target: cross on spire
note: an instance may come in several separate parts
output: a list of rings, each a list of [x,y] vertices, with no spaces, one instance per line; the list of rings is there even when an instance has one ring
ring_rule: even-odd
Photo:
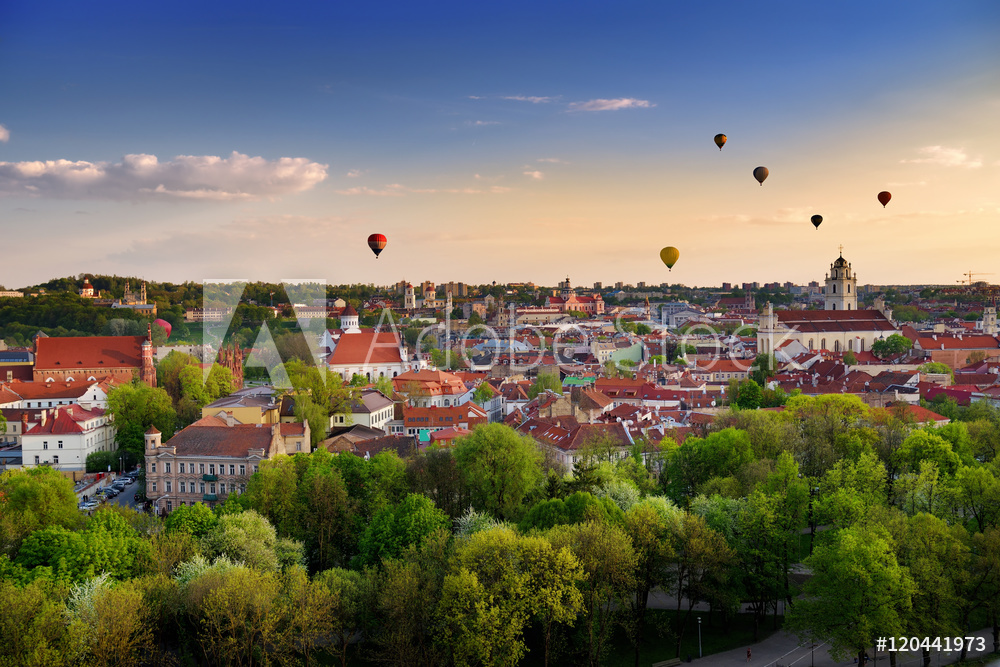
[[[843,246],[842,243],[839,247],[840,254],[842,255]]]

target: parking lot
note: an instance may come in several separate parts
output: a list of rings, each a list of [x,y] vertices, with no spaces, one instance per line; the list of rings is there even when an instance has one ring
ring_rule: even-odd
[[[121,490],[116,489],[116,493],[111,497],[101,502],[102,498],[105,494],[96,494],[88,499],[90,501],[89,505],[80,504],[81,511],[94,511],[104,504],[115,504],[128,507],[135,509],[140,509],[136,504],[135,497],[139,484],[134,480],[130,483],[125,484]],[[114,482],[108,488],[114,488]],[[124,479],[119,477],[114,480]]]

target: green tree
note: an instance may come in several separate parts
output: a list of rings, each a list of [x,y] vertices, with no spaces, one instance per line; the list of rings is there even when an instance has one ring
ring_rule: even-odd
[[[474,505],[499,517],[512,518],[520,512],[522,500],[542,482],[541,455],[534,441],[529,437],[520,435],[509,427],[499,424],[490,424],[477,427],[471,434],[459,439],[455,448],[455,459],[472,494]]]
[[[267,519],[252,509],[239,514],[231,514],[220,517],[217,525],[208,531],[202,540],[202,552],[209,558],[225,556],[234,561],[241,562],[252,568],[267,572],[278,571],[277,538],[276,531]]]
[[[149,387],[138,381],[114,387],[108,394],[107,409],[114,422],[116,433],[116,444],[140,457],[144,456],[144,434],[152,426],[160,431],[165,442],[173,433],[176,416],[170,397],[164,389]]]
[[[898,463],[903,467],[911,471],[918,471],[922,461],[930,461],[936,464],[941,473],[951,476],[956,471],[960,464],[960,460],[957,454],[953,451],[951,443],[936,433],[925,430],[916,430],[905,439],[896,454]]]
[[[856,356],[852,350],[847,350],[844,354],[843,361],[846,366],[855,366],[858,362]]]
[[[78,621],[67,621],[65,602],[66,592],[64,587],[47,580],[36,580],[21,587],[9,579],[0,579],[0,599],[4,600],[4,613],[0,615],[0,665],[7,667],[60,667],[78,664],[83,652],[84,629]]]
[[[909,339],[899,334],[892,334],[888,338],[876,340],[872,345],[871,350],[876,357],[883,359],[900,355],[910,350],[912,344]],[[900,311],[897,308],[896,313]]]
[[[906,627],[905,620],[911,609],[914,584],[908,572],[897,560],[892,539],[883,528],[858,525],[846,528],[837,532],[829,543],[817,546],[813,555],[806,559],[805,564],[813,570],[813,577],[805,583],[806,596],[789,609],[785,626],[805,641],[830,641],[832,655],[842,661],[852,654],[857,656],[859,665],[863,663],[865,651],[879,637],[901,635]]]
[[[583,577],[583,571],[573,553],[567,548],[555,549],[543,536],[523,537],[508,528],[495,528],[474,533],[456,548],[454,568],[444,579],[443,595],[440,605],[441,639],[452,647],[456,664],[516,665],[525,652],[523,630],[533,616],[540,620],[545,643],[545,664],[548,664],[552,631],[557,623],[572,623],[582,606],[582,596],[576,585]]]
[[[582,614],[583,632],[586,644],[586,664],[590,667],[602,665],[608,651],[612,629],[624,610],[629,607],[630,595],[634,589],[637,558],[630,539],[622,527],[599,521],[589,521],[581,524],[556,526],[546,534],[554,549],[569,548],[579,561],[585,575],[578,584],[582,594],[583,610]]]
[[[738,383],[736,393],[735,404],[741,409],[755,410],[761,407],[762,397],[762,391],[760,386],[754,379],[746,379]]]
[[[444,512],[434,506],[433,501],[420,494],[409,494],[399,505],[392,507],[385,507],[379,511],[368,525],[359,542],[359,562],[368,565],[376,565],[382,560],[398,558],[407,546],[421,546],[425,539],[435,531],[450,528],[450,521]]]
[[[752,365],[749,379],[752,379],[755,383],[761,387],[765,386],[769,380],[777,374],[777,364],[773,355],[769,353],[765,353],[757,356]]]
[[[203,537],[218,524],[218,518],[207,506],[199,502],[189,506],[183,505],[173,510],[165,519],[164,526],[167,533],[184,532],[198,538]]]
[[[181,400],[181,390],[180,373],[182,369],[188,366],[198,367],[200,362],[193,356],[173,350],[156,365],[157,377],[157,386],[161,387],[168,393],[175,404]]]
[[[24,539],[34,531],[55,526],[70,529],[80,528],[82,521],[72,483],[69,479],[50,467],[43,466],[6,471],[0,475],[0,554],[15,555]]]
[[[362,573],[334,568],[318,573],[314,580],[315,584],[323,587],[331,594],[332,617],[328,634],[333,638],[342,667],[346,667],[348,650],[361,628],[364,614],[364,594],[366,582]]]
[[[553,391],[558,394],[562,394],[562,383],[559,377],[558,373],[539,373],[535,380],[527,391],[528,397],[532,399],[547,390]]]
[[[493,389],[490,384],[484,381],[477,386],[473,394],[473,400],[482,407],[487,401],[491,400],[496,393]]]

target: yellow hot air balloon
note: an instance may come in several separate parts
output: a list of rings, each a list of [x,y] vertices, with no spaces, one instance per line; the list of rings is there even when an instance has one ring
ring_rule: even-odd
[[[660,252],[660,257],[662,261],[668,268],[668,270],[672,270],[672,266],[676,263],[679,257],[679,252],[677,248],[670,246],[672,247],[664,247]]]
[[[721,152],[723,147],[727,140],[727,136],[721,133],[714,136],[714,142],[718,147]]]

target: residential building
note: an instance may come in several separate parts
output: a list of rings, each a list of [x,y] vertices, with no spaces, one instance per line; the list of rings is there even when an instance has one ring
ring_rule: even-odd
[[[158,512],[167,513],[180,506],[203,502],[211,507],[230,493],[243,493],[250,476],[257,471],[261,461],[285,454],[309,453],[311,449],[308,423],[286,424],[237,424],[208,416],[177,433],[166,443],[162,443],[160,432],[151,426],[145,436],[146,494]]]
[[[378,429],[388,433],[388,422],[392,420],[394,415],[394,402],[375,389],[365,389],[351,402],[349,414],[341,413],[335,413],[331,415],[331,428],[349,425],[358,425],[374,429]]]
[[[58,470],[71,471],[85,471],[87,456],[95,452],[113,450],[115,429],[109,416],[100,407],[89,410],[75,404],[41,410],[38,422],[26,429],[21,436],[23,464],[27,468],[46,464]]]
[[[473,391],[456,375],[442,371],[425,369],[418,371],[409,371],[398,376],[393,379],[393,385],[396,392],[406,397],[409,404],[414,407],[448,407],[461,405],[471,400]]]
[[[480,424],[488,424],[488,416],[485,410],[473,402],[468,402],[458,406],[446,407],[412,407],[407,405],[403,405],[403,419],[406,436],[425,436],[434,431],[455,427],[466,429],[471,429]]]

